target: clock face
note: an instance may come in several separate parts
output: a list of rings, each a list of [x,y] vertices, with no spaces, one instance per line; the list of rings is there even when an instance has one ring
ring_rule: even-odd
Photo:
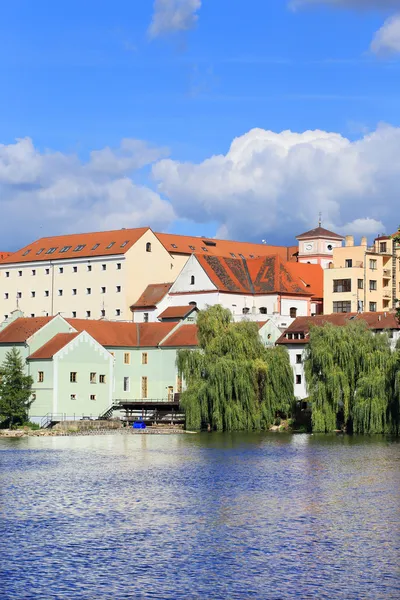
[[[311,251],[313,247],[313,245],[311,244],[306,244],[305,248],[307,251]]]
[[[333,249],[333,248],[332,244],[328,244],[327,246],[327,250],[330,251],[334,250]]]

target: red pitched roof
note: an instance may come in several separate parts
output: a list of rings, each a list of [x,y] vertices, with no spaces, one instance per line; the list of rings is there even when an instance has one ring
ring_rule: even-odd
[[[197,325],[193,324],[186,324],[179,327],[160,345],[163,347],[171,347],[194,346],[198,346],[198,332]]]
[[[6,252],[0,251],[0,261],[2,261],[6,258],[12,254],[8,252]]]
[[[186,305],[184,306],[173,306],[169,307],[160,314],[158,318],[161,319],[181,318],[183,319],[193,311],[197,310],[194,305]]]
[[[344,237],[319,226],[319,227],[315,228],[297,236],[296,237],[297,240],[307,239],[314,238],[331,238],[339,240],[344,240]]]
[[[56,260],[76,258],[88,258],[97,256],[116,255],[123,255],[138,241],[149,228],[143,227],[144,228],[126,229],[111,231],[65,235],[42,238],[37,240],[5,258],[2,262],[9,263],[14,263],[38,261],[43,260]]]
[[[291,260],[293,255],[298,250],[297,246],[292,247],[280,246],[274,246],[263,244],[256,244],[248,242],[242,242],[209,238],[205,237],[187,236],[165,233],[155,233],[159,240],[170,253],[189,255],[194,254],[205,254],[236,258],[241,258],[240,254],[246,258],[250,258],[274,254],[278,255],[284,260]]]
[[[161,284],[152,284],[148,285],[142,294],[136,302],[130,307],[131,311],[146,308],[155,308],[158,303],[163,299],[170,289],[173,283],[163,283]]]
[[[202,267],[219,291],[250,295],[278,293],[311,296],[312,294],[303,282],[288,269],[289,262],[283,262],[278,255],[246,260],[206,255],[197,255],[196,257]]]
[[[64,347],[71,341],[79,335],[79,331],[75,333],[58,333],[50,340],[35,352],[29,356],[29,360],[38,360],[49,359],[53,357],[56,353]]]
[[[297,263],[287,263],[286,268],[291,272],[293,276],[301,280],[305,285],[308,291],[312,294],[314,298],[323,298],[323,268],[318,264],[311,264],[299,262]]]
[[[104,346],[113,347],[155,347],[176,325],[176,323],[167,322],[145,323],[122,322],[101,320],[79,319],[66,319],[70,325],[79,331],[85,331],[95,339],[99,343]]]
[[[297,317],[277,341],[278,344],[307,343],[310,329],[311,326],[322,326],[327,323],[337,326],[342,326],[351,321],[356,320],[366,322],[369,328],[375,330],[384,330],[389,329],[400,330],[400,324],[395,314],[387,312],[368,312],[364,313],[337,313],[326,315],[317,315],[313,317]],[[287,339],[288,334],[304,334],[305,339]]]
[[[7,325],[4,329],[0,331],[0,343],[23,343],[50,321],[54,317],[36,317],[34,318],[19,318]]]

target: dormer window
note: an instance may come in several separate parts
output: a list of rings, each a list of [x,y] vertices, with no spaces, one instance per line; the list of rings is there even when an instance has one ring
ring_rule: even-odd
[[[244,260],[245,258],[243,254],[239,254],[239,257]]]
[[[205,247],[201,247],[201,248],[204,252],[208,252],[208,249]]]
[[[151,252],[152,250],[151,244],[152,243],[148,242],[146,244],[146,252]]]
[[[171,244],[172,248],[175,248],[176,250],[177,246],[176,244],[175,244]]]
[[[84,249],[85,245],[85,244],[81,245],[78,245],[74,250],[74,252],[78,252]]]
[[[236,258],[235,254],[231,252],[230,251],[230,255],[235,258]]]
[[[64,253],[71,249],[71,246],[64,246],[60,251],[60,253]]]
[[[36,255],[40,255],[44,250],[44,248],[40,248],[42,249],[39,249],[37,253],[36,254]]]
[[[25,251],[22,256],[26,256],[30,253],[30,249],[29,249]]]
[[[191,245],[189,245],[189,248],[193,251],[195,251],[195,247]]]

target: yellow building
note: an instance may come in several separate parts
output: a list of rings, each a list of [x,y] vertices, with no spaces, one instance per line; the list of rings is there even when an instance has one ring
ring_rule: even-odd
[[[376,238],[372,246],[367,246],[367,237],[362,237],[360,245],[354,245],[354,236],[347,236],[345,240],[345,246],[334,249],[332,261],[329,268],[324,271],[324,314],[347,312],[377,312],[389,310],[395,308],[397,298],[400,294],[400,260],[400,246],[389,236],[383,236]]]

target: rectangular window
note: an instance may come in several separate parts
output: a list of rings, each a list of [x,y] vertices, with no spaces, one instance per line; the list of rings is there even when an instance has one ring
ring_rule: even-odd
[[[72,383],[76,383],[77,381],[77,372],[70,372],[70,382]]]
[[[364,280],[362,279],[358,279],[358,289],[360,290],[364,289]]]
[[[75,289],[72,289],[72,295],[77,295],[77,289],[73,288]]]
[[[48,275],[50,274],[50,269],[48,268],[45,269],[45,274]]]
[[[302,380],[302,376],[300,374],[296,374],[296,383],[297,385],[301,384]]]
[[[17,292],[17,298],[20,298],[18,299],[22,298],[22,292]]]
[[[87,288],[86,291],[87,295],[90,295],[91,293],[91,288]]]
[[[104,294],[106,293],[106,287],[101,287],[101,293]]]
[[[333,292],[337,293],[337,292],[341,293],[346,292],[351,292],[351,279],[341,279],[337,280],[333,280]]]
[[[353,262],[352,259],[346,259],[345,262],[345,267],[347,268],[351,268],[353,266]]]
[[[141,384],[141,394],[143,399],[148,397],[148,381],[147,377],[142,377]]]
[[[372,291],[376,291],[377,289],[377,280],[370,280],[369,283],[369,290]]]
[[[20,271],[22,270],[18,271],[18,276],[21,277],[22,275],[22,271]]]
[[[100,315],[102,316],[100,317],[105,317],[106,313],[105,309],[101,309]]]
[[[77,313],[75,312],[77,311],[72,311],[72,318],[76,318]]]
[[[128,352],[129,353],[124,353],[124,364],[130,364],[130,353]]]
[[[76,400],[77,397],[76,394],[70,394],[70,400]]]
[[[53,247],[51,248],[46,251],[46,254],[53,254],[57,248],[58,247]]]
[[[106,264],[102,264],[102,270],[105,271],[106,269]]]
[[[91,250],[93,251],[97,249],[100,245],[99,243],[98,243],[94,245]]]
[[[121,286],[119,285],[117,286],[116,287],[116,292],[119,293],[121,292]]]
[[[300,354],[296,354],[296,364],[301,364],[302,362],[302,355]]]
[[[116,309],[116,316],[120,316],[121,314],[121,310],[120,309]]]
[[[77,266],[73,266],[73,272],[76,273],[77,273],[78,269],[78,267]]]
[[[29,254],[30,253],[30,249],[29,249],[25,251],[22,256],[25,256]]]
[[[112,248],[112,247],[115,243],[116,242],[112,242],[105,248],[108,249]]]
[[[63,295],[63,290],[61,289],[58,290],[58,295],[61,296]]]
[[[35,276],[36,275],[36,271],[34,268],[32,271],[32,276]]]
[[[85,245],[84,243],[83,245],[79,245],[75,247],[74,252],[78,252],[84,249]]]
[[[128,377],[124,377],[123,384],[123,388],[125,392],[129,392],[130,390],[130,378]]]
[[[31,318],[34,318],[35,316],[34,312],[33,314],[32,312],[30,315]]]
[[[377,310],[377,303],[375,302],[370,302],[369,305],[369,310],[372,312],[376,312]]]
[[[38,382],[40,383],[44,382],[44,372],[42,371],[38,371]]]
[[[116,268],[118,269],[116,270],[121,270],[121,263],[117,263]]]
[[[92,271],[92,265],[87,265],[87,271],[90,272]]]
[[[87,310],[89,311],[86,311],[86,317],[89,318],[91,317],[91,311]]]
[[[375,259],[370,259],[369,262],[369,268],[372,270],[376,270],[377,268],[377,260]]]
[[[94,401],[96,400],[96,396],[95,394],[91,394],[90,396],[90,400]]]
[[[130,242],[128,241],[124,241],[121,245],[120,247],[123,248]]]
[[[59,273],[62,274],[64,270],[64,268],[63,267],[59,267]]]
[[[380,245],[380,252],[382,253],[386,253],[387,251],[387,243],[385,242],[381,242]]]
[[[104,384],[106,383],[106,375],[104,374],[100,374],[99,377],[99,383]]]
[[[149,313],[145,312],[143,316],[143,319],[146,324],[149,320]]]
[[[60,251],[60,253],[64,253],[71,249],[71,246],[64,246]]]
[[[36,294],[35,291],[31,291],[31,297],[34,298]]]
[[[90,375],[90,382],[91,384],[95,384],[97,381],[97,376],[95,372],[91,372]]]
[[[47,297],[49,297],[49,290],[45,290],[44,292],[44,296]]]
[[[5,277],[8,278],[9,278],[10,274],[9,272],[5,272]]]
[[[148,363],[148,354],[145,352],[143,352],[142,355],[142,363],[143,365],[147,365]]]
[[[338,302],[333,302],[333,312],[336,313],[344,313],[351,312],[351,301],[336,301]]]
[[[4,299],[8,299],[9,297],[9,293],[4,293]]]

